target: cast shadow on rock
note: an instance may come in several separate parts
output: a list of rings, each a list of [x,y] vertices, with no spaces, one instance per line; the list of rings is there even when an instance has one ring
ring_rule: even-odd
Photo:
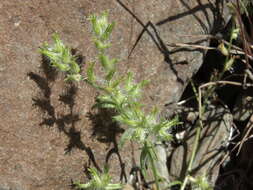
[[[199,0],[197,0],[198,6],[191,8],[188,2],[184,0],[180,0],[181,4],[188,10],[185,12],[177,14],[178,15],[171,16],[158,22],[154,24],[149,21],[145,24],[127,7],[124,3],[119,0],[116,1],[143,27],[143,29],[139,35],[129,55],[130,56],[140,40],[142,36],[146,31],[159,50],[164,56],[165,63],[168,63],[172,71],[176,75],[178,83],[184,84],[184,80],[178,76],[178,72],[174,66],[182,63],[172,63],[170,56],[174,53],[181,51],[199,51],[202,53],[204,53],[203,49],[197,48],[178,48],[172,52],[168,50],[166,45],[158,33],[156,27],[172,21],[177,20],[189,15],[193,15],[193,16],[197,21],[206,33],[209,34],[209,33],[214,34],[222,28],[225,22],[222,16],[222,10],[225,4],[221,1],[217,0],[213,3],[210,2],[205,4]],[[204,14],[207,24],[204,23],[202,19],[197,16],[196,13],[201,11]],[[208,13],[208,9],[212,11],[213,17],[213,22],[212,24]],[[202,39],[202,40],[194,42],[191,44],[196,45],[209,39]],[[183,62],[184,65],[188,62]],[[151,28],[153,30],[150,30],[150,26]]]
[[[198,150],[195,159],[195,163],[192,168],[191,173],[193,176],[197,175],[201,175],[202,171],[207,171],[208,178],[212,178],[212,182],[218,178],[219,169],[224,155],[227,153],[227,146],[228,142],[229,128],[227,119],[226,114],[230,114],[229,111],[224,109],[221,107],[219,108],[214,108],[208,109],[205,115],[205,119],[203,121],[203,126],[200,137]],[[184,180],[187,169],[188,162],[193,150],[192,145],[194,141],[196,133],[195,129],[198,122],[198,118],[193,124],[186,120],[181,119],[184,121],[185,125],[190,124],[191,127],[184,133],[184,137],[180,144],[174,145],[172,150],[168,158],[167,163],[168,168],[170,175],[178,180]]]
[[[223,14],[221,10],[225,9],[224,8],[224,2],[219,0],[217,0],[213,3],[210,2],[205,4],[202,3],[201,0],[197,0],[198,5],[195,7],[191,8],[189,4],[184,0],[180,0],[181,4],[188,10],[186,11],[169,17],[156,23],[157,26],[159,26],[175,20],[181,19],[185,17],[186,16],[193,15],[194,18],[199,24],[202,28],[205,34],[211,34],[215,35],[218,32],[222,32],[226,24],[226,20],[223,18]],[[204,52],[203,48],[193,47],[196,45],[202,44],[203,42],[207,42],[209,39],[206,37],[203,38],[205,39],[201,39],[191,43],[188,43],[188,45],[193,45],[193,46],[189,48],[190,47],[175,48],[175,50],[170,51],[170,54],[176,53],[181,51],[185,52],[186,51],[198,51],[204,54]],[[206,25],[202,20],[204,20],[203,19],[197,16],[196,13],[198,12],[202,12],[204,16],[204,19],[207,23]],[[212,13],[213,17],[213,23],[211,23],[208,12],[209,9]]]
[[[189,2],[188,4],[189,1],[184,0],[180,0],[181,4],[187,9],[187,11],[171,16],[168,17],[162,20],[157,22],[156,25],[159,26],[176,20],[181,19],[192,14],[195,19],[200,25],[205,33],[208,34],[210,33],[213,34],[220,30],[224,25],[225,20],[224,20],[222,11],[225,5],[224,6],[224,1],[218,0],[215,1],[214,3],[210,2],[203,4],[201,1],[203,0],[197,0],[195,1],[199,4],[198,5],[194,7],[190,7]],[[201,12],[204,14],[205,18],[204,20],[208,23],[206,25],[203,21],[203,20],[196,15],[197,12]],[[211,23],[210,17],[208,13],[208,9],[212,12],[213,16],[213,23]]]
[[[92,122],[93,129],[92,136],[96,138],[99,141],[105,143],[114,143],[116,140],[116,135],[124,132],[124,131],[115,120],[114,122],[112,118],[115,114],[115,111],[113,110],[101,108],[96,108],[96,111],[87,113],[87,116]]]
[[[184,0],[180,0],[181,3],[188,11],[172,16],[169,17],[163,20],[156,23],[157,26],[159,26],[175,20],[184,18],[185,16],[192,15],[202,28],[205,34],[212,34],[214,35],[218,33],[216,32],[223,32],[227,21],[223,18],[223,14],[222,11],[224,8],[224,2],[219,0],[217,0],[213,3],[209,2],[205,4],[202,3],[201,0],[197,0],[198,5],[195,7],[191,8],[189,4]],[[192,47],[179,47],[172,50],[170,52],[171,55],[178,52],[191,52],[198,51],[202,53],[203,55],[206,54],[204,48],[202,47],[198,47],[198,45],[202,45],[204,42],[208,42],[209,38],[207,37],[203,37],[203,39],[200,39],[196,41],[189,43],[186,44],[188,45],[192,45]],[[202,12],[204,16],[204,20],[208,23],[206,24],[204,23],[201,18],[196,15],[197,12]],[[212,13],[213,17],[213,23],[211,23],[210,17],[208,13],[209,10]],[[174,63],[177,64],[179,63]]]
[[[187,9],[187,11],[171,16],[156,23],[156,26],[160,26],[179,19],[182,19],[187,16],[193,16],[196,21],[198,22],[205,34],[211,34],[215,35],[217,32],[221,32],[224,28],[224,26],[226,22],[223,16],[222,10],[224,9],[224,2],[219,0],[217,0],[213,2],[208,1],[207,3],[203,3],[202,0],[195,0],[198,5],[194,7],[190,7],[189,2],[190,1],[180,0],[181,4]],[[205,51],[203,47],[199,47],[197,46],[203,44],[203,42],[208,42],[209,38],[204,36],[203,39],[199,39],[190,43],[186,43],[189,45],[192,45],[192,47],[179,47],[172,50],[170,52],[171,55],[178,52],[192,52],[197,51],[203,54],[204,56],[205,52]],[[196,13],[201,13],[199,12],[203,13],[204,17],[203,18],[199,17]],[[210,18],[210,17],[212,13],[213,20],[212,22]],[[202,21],[206,21],[206,25],[204,22]]]
[[[147,32],[147,33],[150,37],[158,49],[163,55],[164,56],[164,60],[170,67],[172,71],[175,75],[179,83],[184,84],[184,83],[183,79],[179,77],[178,72],[173,64],[171,59],[170,57],[170,53],[166,45],[159,34],[157,30],[155,25],[150,21],[149,21],[145,24],[120,0],[117,0],[118,3],[143,27],[142,31],[141,31],[136,40],[135,43],[131,49],[129,56],[130,57],[135,48],[141,39],[144,33]],[[151,31],[150,29],[151,27]]]
[[[42,56],[42,60],[39,73],[30,72],[27,74],[31,80],[33,80],[37,85],[40,91],[39,91],[38,95],[32,98],[33,102],[33,106],[38,108],[43,115],[42,118],[42,122],[38,125],[51,127],[56,126],[59,132],[63,133],[69,138],[69,142],[65,150],[66,155],[71,152],[73,148],[76,148],[85,151],[96,168],[100,169],[99,168],[95,160],[95,157],[90,147],[88,147],[82,142],[81,137],[81,131],[77,130],[76,127],[77,122],[80,121],[80,117],[78,113],[74,113],[75,101],[78,89],[76,85],[70,82],[65,85],[63,93],[59,95],[58,101],[68,108],[68,112],[60,114],[61,110],[57,110],[55,106],[53,105],[51,97],[52,93],[52,86],[56,79],[58,75],[57,71],[52,67],[50,65],[50,61],[46,57]],[[82,56],[76,54],[77,50],[72,50],[73,55],[76,55],[76,60],[79,65],[82,66],[83,58]]]
[[[110,145],[114,145],[108,151],[106,155],[106,163],[108,164],[112,155],[113,156],[115,153],[118,159],[120,166],[121,170],[120,177],[121,180],[124,179],[126,180],[125,164],[123,161],[118,149],[117,136],[124,132],[124,129],[120,127],[118,123],[111,118],[115,115],[115,111],[110,109],[96,108],[96,112],[94,111],[96,113],[90,112],[86,116],[92,121],[93,131],[92,136],[102,143],[106,143]]]

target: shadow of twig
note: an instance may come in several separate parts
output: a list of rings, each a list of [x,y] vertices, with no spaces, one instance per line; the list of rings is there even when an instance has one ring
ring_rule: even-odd
[[[216,0],[215,2],[211,2],[203,4],[201,1],[203,0],[196,0],[198,4],[198,5],[192,8],[190,6],[188,2],[184,0],[180,0],[181,4],[187,9],[187,11],[171,16],[156,23],[157,26],[159,26],[169,22],[184,18],[186,16],[193,15],[193,16],[200,25],[205,33],[209,33],[213,34],[217,32],[225,23],[224,24],[223,13],[220,11],[223,10],[224,5],[224,1],[220,0]],[[197,16],[196,13],[201,11],[204,14],[207,24],[204,23],[202,19]],[[212,24],[208,13],[208,9],[212,11],[213,17],[213,22]]]
[[[177,81],[182,84],[184,83],[183,79],[180,78],[177,71],[172,63],[172,62],[169,55],[170,55],[170,53],[166,45],[163,41],[158,32],[154,24],[150,21],[149,21],[145,24],[129,9],[126,5],[119,0],[116,1],[132,16],[143,28],[143,29],[139,35],[129,54],[129,58],[130,57],[133,51],[139,42],[144,33],[147,32],[147,33],[155,44],[159,50],[164,56],[164,60],[170,67],[172,71],[175,75],[177,77]],[[151,27],[153,32],[150,31],[149,27]]]

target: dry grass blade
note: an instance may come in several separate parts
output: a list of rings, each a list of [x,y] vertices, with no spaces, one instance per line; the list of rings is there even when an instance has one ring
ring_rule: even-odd
[[[184,43],[168,43],[167,45],[171,47],[182,47],[195,48],[207,50],[216,50],[217,48],[205,46],[197,45],[190,44]]]
[[[202,124],[202,110],[201,112],[202,108],[202,95],[201,91],[202,89],[207,87],[210,86],[221,84],[225,84],[239,86],[247,86],[245,87],[253,86],[253,84],[245,84],[237,82],[231,81],[218,81],[214,82],[209,82],[204,84],[200,86],[199,85],[198,91],[199,91],[198,95],[199,95],[198,99],[199,109],[199,116],[201,126]]]
[[[168,43],[167,45],[171,47],[175,47],[188,48],[198,49],[209,50],[215,50],[219,51],[219,49],[214,47],[205,46],[199,45],[190,44],[186,43]],[[253,56],[249,54],[246,54],[242,49],[237,46],[233,45],[231,45],[231,48],[230,53],[236,55],[245,55],[248,59],[253,60]],[[221,42],[228,45],[230,43],[226,41],[224,41],[226,40],[221,40]],[[204,36],[209,36],[209,37],[212,35],[206,35]],[[202,34],[201,36],[203,36]]]
[[[237,0],[235,5],[233,2],[233,4],[236,16],[236,22],[237,22],[240,29],[240,33],[242,40],[243,44],[243,48],[245,55],[249,55],[251,56],[253,55],[251,50],[251,46],[252,38],[247,32],[244,24],[242,20],[242,16],[240,9],[240,5],[239,0]],[[246,64],[248,68],[252,68],[249,62],[249,57],[247,56],[245,57],[246,61]],[[248,19],[251,25],[251,20],[248,16]],[[250,30],[252,30],[252,24],[250,27]]]
[[[237,143],[240,145],[239,146],[237,154],[238,156],[244,143],[251,137],[251,133],[253,128],[253,115],[251,115],[251,116],[248,123],[245,128],[243,132],[243,136],[242,134],[243,137],[241,141]]]

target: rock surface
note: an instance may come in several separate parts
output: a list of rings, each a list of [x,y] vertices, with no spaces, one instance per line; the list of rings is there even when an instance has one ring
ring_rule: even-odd
[[[85,176],[83,172],[84,165],[102,168],[105,162],[110,163],[112,176],[116,182],[128,174],[133,164],[132,159],[131,146],[127,146],[125,151],[118,152],[116,148],[116,139],[121,130],[114,130],[115,124],[104,119],[109,115],[91,110],[96,92],[85,84],[79,84],[72,86],[64,84],[63,77],[51,71],[43,64],[38,49],[44,41],[50,41],[52,34],[57,31],[64,42],[81,54],[84,62],[94,61],[96,53],[91,41],[90,28],[87,18],[91,13],[100,13],[105,10],[109,10],[111,19],[117,23],[111,42],[113,45],[109,52],[112,57],[120,58],[119,69],[122,73],[130,70],[136,73],[136,80],[148,79],[152,82],[145,90],[143,102],[148,105],[158,105],[161,109],[164,104],[177,101],[180,97],[188,79],[197,71],[202,62],[203,54],[202,50],[184,51],[177,49],[166,48],[167,43],[179,42],[183,43],[199,41],[182,35],[195,35],[209,33],[212,27],[222,20],[220,10],[223,1],[200,0],[196,1],[174,0],[132,0],[128,1],[88,0],[26,0],[22,1],[10,0],[1,0],[0,5],[0,110],[0,189],[35,190],[70,189],[71,180],[84,180]]]
[[[252,89],[248,89],[238,95],[235,105],[233,109],[233,115],[235,120],[238,121],[246,121],[252,115],[253,111],[253,103],[252,105],[253,95]]]
[[[195,159],[192,166],[192,176],[199,176],[206,175],[210,184],[214,186],[214,185],[219,173],[219,168],[229,142],[229,137],[233,122],[233,117],[229,111],[223,107],[219,106],[209,105],[203,117],[203,128],[201,131],[198,150],[196,153]],[[184,124],[185,129],[177,134],[183,134],[181,138],[182,143],[169,149],[169,172],[171,181],[184,179],[186,170],[193,151],[194,140],[195,140],[196,127],[199,123],[197,120],[193,121],[187,121],[187,117]],[[189,115],[194,112],[184,112],[185,115]]]

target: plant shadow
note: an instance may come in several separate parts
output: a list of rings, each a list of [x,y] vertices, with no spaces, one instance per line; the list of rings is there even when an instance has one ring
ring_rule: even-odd
[[[117,156],[121,170],[120,175],[120,180],[125,180],[126,183],[127,179],[127,176],[125,170],[125,165],[124,161],[123,161],[118,148],[117,137],[124,132],[124,129],[120,127],[120,126],[117,122],[112,119],[115,114],[116,114],[114,110],[110,109],[98,108],[97,107],[95,112],[90,112],[86,115],[92,122],[93,130],[92,137],[103,143],[109,144],[108,149],[106,156],[106,164],[108,164],[111,158],[114,154]]]
[[[90,147],[87,147],[81,139],[81,131],[76,128],[77,123],[81,120],[79,114],[74,112],[74,109],[76,105],[76,97],[78,92],[78,88],[76,84],[70,82],[66,83],[64,87],[63,92],[59,95],[58,100],[63,106],[67,108],[67,111],[61,111],[57,110],[52,101],[52,87],[60,75],[55,68],[51,67],[50,62],[47,57],[43,56],[42,55],[42,59],[39,73],[29,72],[27,74],[30,79],[35,82],[39,90],[38,94],[32,98],[33,102],[33,106],[39,109],[42,114],[42,120],[39,124],[39,126],[56,127],[60,133],[64,134],[68,137],[69,141],[65,149],[65,154],[70,154],[73,149],[77,149],[84,150],[95,167],[100,171],[98,164],[96,162],[95,157]],[[79,64],[82,70],[82,65],[84,61],[84,57],[78,54],[76,49],[72,49],[72,53],[76,58],[77,63]]]
[[[96,113],[88,112],[87,116],[92,122],[93,129],[92,136],[98,140],[99,141],[105,143],[113,143],[115,140],[116,142],[116,136],[119,134],[124,132],[124,131],[115,120],[114,122],[112,118],[116,113],[115,114],[114,110],[101,108],[97,108],[99,109],[96,109]]]

